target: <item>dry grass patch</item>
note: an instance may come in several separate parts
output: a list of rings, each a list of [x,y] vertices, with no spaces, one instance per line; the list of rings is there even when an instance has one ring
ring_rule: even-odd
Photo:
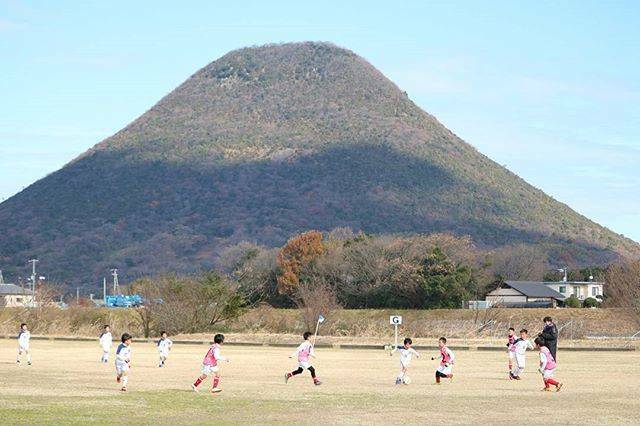
[[[130,391],[126,394],[119,393],[111,363],[104,365],[99,363],[100,351],[97,343],[33,341],[34,366],[15,365],[15,341],[0,340],[0,415],[4,423],[112,424],[123,421],[145,424],[324,423],[344,424],[387,423],[400,419],[409,423],[505,423],[513,420],[514,411],[527,420],[545,413],[545,423],[600,424],[638,423],[640,419],[638,396],[640,392],[640,353],[560,352],[558,377],[566,384],[560,394],[540,392],[541,380],[535,369],[535,353],[529,353],[527,371],[519,383],[506,380],[506,354],[498,352],[459,351],[455,382],[438,386],[432,385],[435,364],[424,357],[414,361],[410,372],[413,382],[410,386],[395,387],[393,383],[399,361],[382,351],[320,349],[315,364],[324,385],[314,388],[307,373],[284,384],[282,374],[295,366],[295,361],[288,359],[290,348],[226,347],[223,352],[233,361],[223,367],[222,394],[214,396],[205,392],[196,395],[188,388],[199,372],[199,365],[206,349],[205,345],[175,345],[166,368],[158,369],[155,345],[134,343]]]

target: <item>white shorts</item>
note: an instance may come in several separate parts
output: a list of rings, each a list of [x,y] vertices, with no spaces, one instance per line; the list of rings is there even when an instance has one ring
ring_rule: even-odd
[[[123,373],[128,372],[130,368],[129,363],[124,362],[120,361],[116,361],[115,363],[116,371],[118,375],[122,375]]]
[[[510,360],[512,360],[516,359],[516,353],[512,351],[508,351],[508,355]]]
[[[111,347],[110,346],[108,347],[102,347],[103,352],[107,353],[110,352]]]
[[[309,361],[305,361],[303,362],[299,362],[298,366],[303,369],[307,369],[311,367],[311,365]]]
[[[24,346],[20,345],[19,346],[18,350],[21,352],[29,351],[30,349],[29,345]]]
[[[408,369],[411,363],[410,361],[406,361],[404,362],[400,361],[401,368],[404,369]]]
[[[525,355],[516,354],[515,358],[517,366],[520,368],[524,369],[525,367],[526,359]]]
[[[159,354],[160,357],[168,358],[169,353],[168,351],[164,352],[166,351],[160,351]]]
[[[444,365],[440,365],[437,370],[439,372],[446,375],[451,374],[452,374],[452,367],[450,363],[448,366]]]
[[[218,372],[219,371],[219,367],[216,365],[217,366],[203,364],[201,369],[201,373],[205,375],[210,375]]]
[[[554,374],[556,369],[554,369],[556,368],[548,370],[546,368],[543,373],[542,372],[544,380],[545,379],[552,378]]]

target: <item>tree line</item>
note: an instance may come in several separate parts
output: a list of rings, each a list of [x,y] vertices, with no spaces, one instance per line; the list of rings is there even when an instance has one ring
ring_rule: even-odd
[[[144,307],[138,308],[139,317],[146,334],[162,329],[174,333],[191,333],[209,329],[219,322],[239,316],[248,308],[263,303],[282,308],[298,308],[307,325],[312,326],[319,313],[325,314],[339,308],[357,309],[378,308],[419,309],[460,308],[465,301],[480,299],[507,279],[526,280],[561,280],[546,262],[542,249],[525,245],[510,246],[488,251],[477,248],[470,238],[443,234],[404,236],[379,235],[375,236],[352,232],[348,229],[336,229],[327,233],[310,231],[293,236],[281,248],[269,248],[245,242],[228,248],[221,253],[218,260],[219,270],[186,276],[166,275],[138,280],[131,284],[131,291],[142,294],[146,302]],[[620,270],[612,268],[587,268],[571,272],[570,279],[586,280],[590,274],[596,279],[604,279],[607,273],[614,274],[619,283]]]

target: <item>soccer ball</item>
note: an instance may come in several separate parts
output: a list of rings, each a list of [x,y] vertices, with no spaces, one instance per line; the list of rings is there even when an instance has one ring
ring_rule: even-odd
[[[411,378],[409,376],[405,376],[403,379],[403,383],[406,385],[409,385],[411,382]]]

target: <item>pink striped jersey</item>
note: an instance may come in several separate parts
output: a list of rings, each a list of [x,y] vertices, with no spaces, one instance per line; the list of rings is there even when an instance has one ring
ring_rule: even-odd
[[[310,342],[305,340],[304,342],[300,344],[296,350],[292,355],[292,357],[297,357],[299,362],[309,362],[310,356],[314,356],[313,346]]]
[[[516,338],[515,333],[514,335],[508,336],[508,341],[507,348],[508,346],[508,351],[513,352],[515,351],[514,342],[515,344]]]
[[[203,363],[204,365],[217,366],[218,361],[226,361],[226,357],[222,356],[220,353],[220,344],[214,343],[209,349],[207,353],[204,358]]]
[[[541,367],[545,370],[552,370],[556,368],[557,364],[549,350],[546,346],[540,346],[540,357]]]
[[[440,365],[454,364],[455,356],[454,354],[448,347],[444,346],[440,348],[441,360]]]

